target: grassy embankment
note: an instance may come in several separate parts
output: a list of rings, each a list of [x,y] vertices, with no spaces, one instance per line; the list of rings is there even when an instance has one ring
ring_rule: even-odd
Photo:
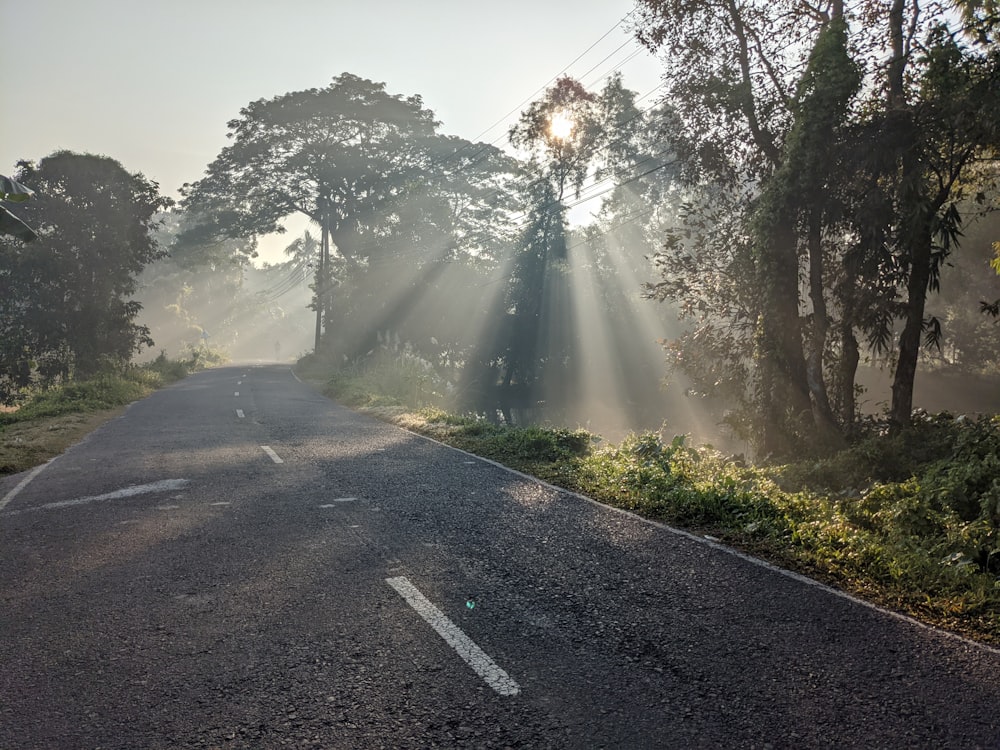
[[[682,436],[665,441],[651,433],[629,436],[619,445],[609,445],[585,431],[536,427],[506,428],[472,416],[459,416],[436,409],[409,406],[418,373],[397,372],[390,367],[330,375],[319,364],[301,371],[332,398],[433,438],[637,514],[706,535],[915,618],[988,643],[1000,644],[1000,417],[970,421],[943,415],[923,419],[902,435],[873,434],[831,458],[760,468],[741,465],[709,448],[689,445]]]
[[[85,381],[73,382],[41,391],[29,396],[17,409],[3,408],[0,412],[0,475],[16,473],[29,469],[57,456],[97,427],[120,414],[128,404],[144,397],[154,390],[184,377],[190,372],[206,365],[204,358],[196,357],[186,360],[169,360],[162,356],[146,365],[128,367],[121,371],[106,373]]]

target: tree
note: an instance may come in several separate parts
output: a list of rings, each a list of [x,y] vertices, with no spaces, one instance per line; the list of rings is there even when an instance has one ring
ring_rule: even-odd
[[[130,298],[136,289],[136,278],[144,266],[163,254],[151,234],[159,211],[172,202],[158,193],[158,186],[141,175],[127,172],[118,162],[107,157],[59,151],[36,163],[20,162],[16,178],[37,193],[34,200],[19,207],[19,216],[37,228],[38,239],[28,247],[14,240],[0,240],[0,319],[3,323],[0,363],[2,399],[9,400],[36,376],[47,382],[56,377],[85,376],[98,371],[107,360],[126,361],[144,346],[151,344],[147,329],[134,321],[142,305]]]
[[[843,221],[844,208],[838,200],[836,170],[850,104],[860,85],[860,73],[847,48],[847,25],[838,6],[832,19],[820,29],[790,107],[793,120],[783,143],[781,162],[764,182],[755,207],[753,225],[757,249],[757,276],[763,295],[760,318],[759,361],[765,397],[765,429],[777,430],[781,422],[779,394],[771,391],[783,374],[792,386],[806,384],[807,392],[798,391],[798,409],[811,405],[813,424],[826,443],[837,444],[840,436],[825,381],[824,363],[831,324],[827,301],[824,235]],[[799,257],[803,247],[808,260],[808,296],[812,309],[803,325],[800,321]],[[764,434],[764,451],[788,450]],[[804,349],[807,357],[800,363],[800,352]]]
[[[281,219],[302,212],[321,227],[321,248],[316,270],[317,347],[323,330],[336,334],[341,350],[358,348],[357,338],[331,328],[327,318],[334,296],[358,291],[357,286],[372,268],[391,262],[415,243],[450,243],[463,221],[495,220],[505,196],[493,177],[510,168],[510,162],[497,148],[439,137],[436,121],[419,96],[403,97],[386,93],[385,86],[344,72],[323,89],[310,89],[252,102],[227,126],[233,143],[222,151],[199,182],[185,187],[184,207],[210,218],[219,234],[230,237],[253,237],[281,230]],[[471,186],[491,194],[477,210],[458,213],[442,211],[450,198]],[[338,326],[346,321],[342,298]],[[371,298],[363,292],[354,295],[355,302]],[[424,248],[436,258],[440,247]],[[362,334],[374,338],[375,327]]]
[[[995,49],[982,54],[961,41],[959,33],[947,27],[945,18],[934,18],[920,54],[913,54],[908,47],[908,12],[912,17],[920,11],[903,0],[895,0],[888,17],[892,54],[885,87],[886,107],[880,119],[879,158],[875,169],[890,184],[896,208],[892,230],[901,282],[907,293],[899,311],[903,324],[899,339],[890,418],[897,428],[909,423],[913,401],[913,385],[922,342],[935,340],[936,320],[925,320],[927,294],[940,288],[941,267],[960,238],[964,221],[960,209],[978,160],[986,154],[992,156],[1000,142],[996,91],[1000,81],[1000,68]]]
[[[800,217],[808,212],[809,189],[803,194],[790,178],[803,175],[802,167],[814,172],[813,183],[824,184],[827,165],[813,152],[823,138],[824,116],[840,117],[823,106],[824,84],[803,80],[801,71],[818,70],[807,65],[809,51],[826,49],[817,43],[830,22],[831,11],[792,1],[736,3],[731,0],[714,1],[642,0],[638,38],[651,49],[665,52],[665,79],[669,97],[676,103],[681,129],[676,138],[691,184],[715,183],[734,192],[739,184],[757,185],[758,192],[745,194],[751,203],[729,206],[744,215],[744,232],[753,238],[743,246],[750,256],[741,266],[751,273],[758,291],[751,315],[756,320],[754,385],[760,453],[778,455],[794,449],[804,416],[813,413],[828,425],[831,414],[822,387],[811,388],[803,338],[799,287]],[[822,232],[820,213],[812,210],[817,235]],[[831,17],[839,19],[843,6],[834,2]],[[818,255],[822,249],[817,243],[811,248]],[[820,304],[817,319],[825,317]],[[831,101],[843,108],[844,100]]]
[[[506,279],[505,294],[497,299],[491,312],[492,334],[484,341],[476,358],[481,366],[469,369],[478,379],[492,381],[481,391],[487,412],[494,413],[496,401],[507,423],[513,422],[512,405],[525,405],[540,398],[538,384],[547,380],[559,383],[560,392],[572,391],[574,367],[572,316],[565,308],[567,237],[565,196],[571,188],[578,197],[585,183],[595,176],[595,169],[611,165],[617,152],[612,147],[638,126],[629,126],[629,115],[635,115],[633,94],[624,91],[620,77],[613,77],[599,96],[586,90],[577,80],[562,76],[536,101],[531,103],[508,133],[510,142],[529,156],[522,191],[524,207],[522,224]]]
[[[762,455],[792,452],[816,431],[834,438],[836,429],[850,430],[854,423],[853,380],[859,356],[856,332],[864,332],[872,346],[887,348],[895,320],[902,319],[891,414],[897,427],[909,420],[917,358],[926,333],[934,336],[936,321],[923,319],[926,293],[937,288],[941,263],[960,236],[959,202],[975,181],[974,164],[995,142],[995,52],[976,53],[961,41],[963,33],[941,7],[900,0],[887,4],[861,1],[849,11],[864,22],[845,24],[845,5],[837,0],[822,3],[643,0],[638,37],[653,49],[665,51],[666,84],[681,116],[681,143],[691,181],[750,186],[740,233],[749,237],[750,267],[757,284],[755,358],[747,377],[753,378],[757,416],[762,428],[755,443]],[[727,248],[695,249],[688,243],[684,250],[726,256]]]

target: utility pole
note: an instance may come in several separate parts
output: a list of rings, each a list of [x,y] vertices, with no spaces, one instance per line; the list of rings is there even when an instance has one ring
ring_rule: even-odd
[[[325,196],[321,196],[319,201],[321,232],[320,255],[318,265],[315,290],[316,300],[316,319],[314,353],[318,355],[320,348],[327,302],[329,282],[329,221],[328,202]]]

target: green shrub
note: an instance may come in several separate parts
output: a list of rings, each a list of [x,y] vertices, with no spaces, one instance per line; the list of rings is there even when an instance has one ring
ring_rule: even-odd
[[[380,352],[377,356],[363,362],[354,363],[344,367],[332,368],[322,360],[310,355],[299,360],[299,369],[307,376],[326,380],[325,394],[347,405],[358,407],[405,406],[415,409],[442,402],[443,383],[427,362],[414,355],[407,353]]]
[[[50,388],[35,395],[31,398],[15,412],[0,415],[0,423],[11,423],[72,413],[93,411],[113,408],[130,403],[145,396],[150,388],[138,378],[128,378],[119,376],[103,375],[90,380],[70,383]]]
[[[167,383],[174,382],[183,378],[189,374],[188,363],[182,360],[176,360],[168,359],[164,350],[161,350],[160,354],[154,360],[143,365],[142,369],[147,372],[159,376],[161,383]]]
[[[591,438],[588,432],[530,426],[526,427],[513,427],[497,426],[485,421],[476,421],[463,425],[457,433],[460,438],[477,438],[477,451],[501,461],[513,461],[519,463],[550,463],[572,459],[586,454],[590,450]]]

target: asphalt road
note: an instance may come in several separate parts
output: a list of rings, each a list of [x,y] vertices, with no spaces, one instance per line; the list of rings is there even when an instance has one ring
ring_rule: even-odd
[[[288,367],[262,366],[201,372],[136,404],[41,471],[0,480],[0,750],[71,748],[908,748],[1000,748],[1000,653],[894,617],[709,544],[558,491],[333,404],[296,380]]]

